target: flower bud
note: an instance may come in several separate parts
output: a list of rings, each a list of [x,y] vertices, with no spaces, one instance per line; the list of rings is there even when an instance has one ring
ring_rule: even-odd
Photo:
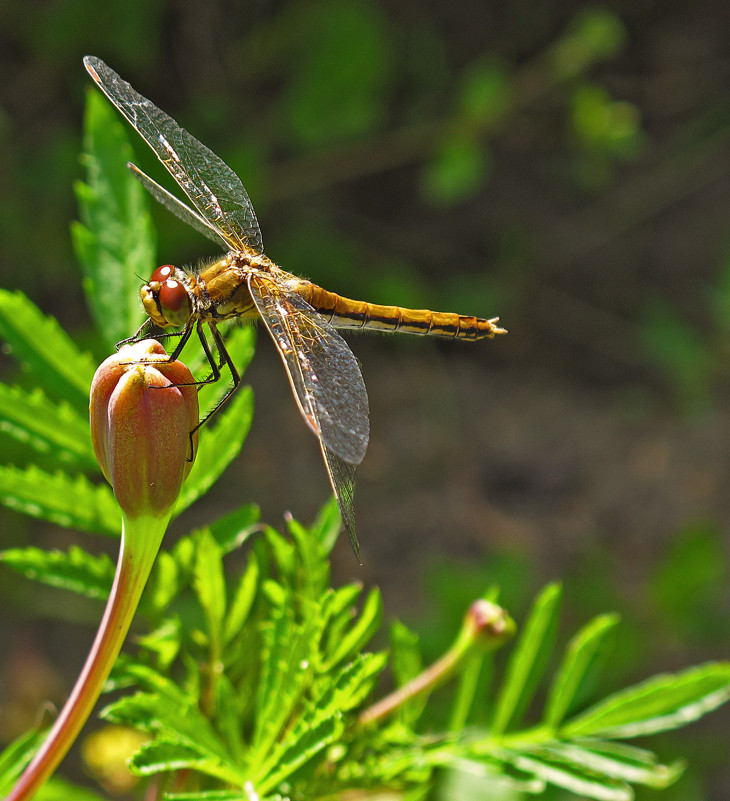
[[[169,362],[164,348],[156,340],[145,340],[124,347],[99,366],[92,383],[90,401],[90,421],[93,446],[103,473],[112,486],[119,505],[129,520],[142,516],[162,517],[169,514],[178,496],[182,483],[192,466],[197,446],[197,435],[191,437],[190,433],[198,423],[198,400],[194,377],[181,361]]]

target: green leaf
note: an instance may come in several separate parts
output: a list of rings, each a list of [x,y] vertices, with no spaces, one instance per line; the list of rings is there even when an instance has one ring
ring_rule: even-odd
[[[333,495],[321,508],[315,520],[310,529],[312,535],[321,545],[324,554],[330,554],[336,543],[342,528],[342,519],[337,500]]]
[[[44,739],[46,732],[34,730],[24,734],[7,745],[0,754],[0,795],[8,794]]]
[[[419,635],[397,620],[391,624],[390,630],[391,652],[391,665],[396,686],[401,687],[418,675],[422,667],[422,658],[419,643]],[[408,727],[412,726],[421,714],[425,705],[427,698],[425,694],[420,694],[404,703],[399,707],[398,714],[401,723]]]
[[[296,560],[297,552],[295,548],[289,540],[283,536],[271,526],[265,526],[264,531],[265,537],[275,563],[283,577],[289,580],[295,575],[297,564]]]
[[[419,644],[419,635],[396,619],[391,625],[390,630],[392,669],[396,686],[402,686],[415,677],[420,672],[422,665],[422,659]]]
[[[262,764],[256,766],[252,781],[265,792],[275,788],[284,780],[333,742],[343,731],[342,713],[357,707],[371,691],[375,682],[387,663],[387,655],[383,653],[362,655],[339,671],[333,680],[328,680],[319,695],[306,705],[305,710],[294,726],[288,729],[285,735]]]
[[[571,720],[559,730],[561,737],[596,735],[611,738],[628,738],[646,735],[683,726],[699,718],[730,700],[730,663],[709,663],[674,674],[661,674],[610,696]]]
[[[146,635],[137,636],[136,641],[137,645],[155,655],[155,664],[163,670],[169,667],[179,654],[182,642],[182,623],[178,615],[164,620],[158,628]]]
[[[114,578],[114,563],[104,554],[93,556],[77,546],[71,546],[67,552],[57,550],[47,551],[33,547],[18,549],[10,549],[0,552],[0,561],[25,577],[56,587],[72,591],[90,598],[104,599],[108,597]]]
[[[216,690],[215,705],[215,722],[216,728],[223,737],[236,762],[244,764],[248,745],[244,742],[244,733],[242,723],[242,715],[250,700],[239,684],[235,686],[226,673],[223,673],[216,678],[215,685]]]
[[[41,787],[34,796],[35,801],[105,801],[104,797],[85,788],[67,781],[55,775],[51,780]]]
[[[360,705],[372,691],[378,678],[387,665],[388,657],[387,652],[360,654],[350,663],[341,669],[335,678],[332,689],[322,698],[317,703],[318,708],[325,709],[330,708],[342,712],[350,711]]]
[[[215,425],[205,427],[201,430],[200,443],[195,463],[183,487],[175,508],[175,514],[178,515],[200,497],[207,492],[239,452],[250,427],[253,413],[253,393],[248,386],[240,388],[230,402],[226,411],[217,417]]]
[[[22,293],[0,289],[0,336],[7,344],[11,352],[25,368],[33,373],[36,382],[50,396],[57,396],[65,399],[78,409],[86,409],[88,405],[89,391],[95,368],[93,361],[79,350],[53,317],[46,316]]]
[[[314,537],[311,531],[303,526],[289,514],[286,517],[287,527],[297,548],[297,561],[301,564],[302,584],[299,588],[301,599],[318,600],[329,584],[329,565],[319,540]]]
[[[239,634],[245,623],[253,604],[258,587],[260,571],[258,562],[255,555],[250,553],[246,569],[240,580],[225,618],[224,641],[229,643]]]
[[[556,760],[552,761],[535,756],[500,750],[500,756],[520,770],[531,774],[553,785],[566,789],[579,796],[597,801],[634,801],[634,794],[630,786],[624,782],[606,777],[596,776],[578,766]]]
[[[111,349],[119,341],[134,334],[144,319],[139,296],[140,275],[146,280],[154,270],[156,242],[148,207],[146,192],[125,166],[134,157],[126,132],[112,107],[100,93],[90,89],[87,95],[84,143],[86,174],[86,183],[78,182],[75,187],[82,223],[73,223],[71,231],[74,248],[84,274],[84,290],[98,330],[103,333],[107,348]]]
[[[239,785],[244,778],[240,770],[232,761],[225,746],[206,718],[192,701],[170,683],[163,684],[158,686],[156,693],[138,693],[123,698],[102,710],[100,716],[109,721],[134,727],[143,731],[159,735],[160,739],[178,743],[199,754],[200,758],[197,769],[207,774]]]
[[[479,139],[470,132],[455,131],[448,134],[443,140],[424,169],[422,180],[422,188],[424,195],[430,202],[443,205],[450,205],[464,200],[478,192],[487,181],[491,168],[491,157],[486,144],[481,143]]]
[[[188,769],[195,770],[205,773],[215,775],[215,768],[218,764],[217,760],[213,760],[202,754],[200,749],[163,738],[159,738],[151,742],[144,744],[127,763],[134,774],[145,776],[153,775],[161,772]]]
[[[675,782],[683,772],[685,766],[681,761],[668,766],[660,764],[653,753],[623,744],[606,741],[585,739],[575,743],[565,743],[557,742],[544,746],[541,750],[562,760],[580,766],[597,774],[635,784],[639,784],[659,789],[666,787]]]
[[[619,621],[618,615],[607,614],[598,617],[582,628],[572,639],[568,646],[562,663],[557,673],[548,696],[544,721],[545,725],[555,728],[559,725],[567,713],[586,676],[597,661],[600,661],[606,646],[606,637],[612,631]]]
[[[179,590],[179,573],[177,564],[171,553],[161,549],[157,556],[141,601],[141,606],[147,614],[157,620],[158,616],[164,613],[171,601]]]
[[[210,532],[224,554],[229,553],[242,545],[252,532],[259,529],[260,509],[254,504],[246,504],[216,521],[209,526]]]
[[[119,535],[121,528],[121,514],[110,488],[105,485],[94,486],[83,476],[71,477],[62,473],[50,474],[33,466],[23,469],[7,466],[0,466],[0,502],[9,507],[31,516],[41,518],[63,526],[102,534]]]
[[[323,612],[325,616],[326,635],[325,646],[321,650],[322,654],[327,655],[334,652],[341,642],[344,633],[351,624],[355,611],[355,605],[362,592],[362,586],[359,582],[345,585],[335,590],[330,589],[323,597]]]
[[[165,792],[164,797],[165,801],[248,801],[248,799],[257,798],[261,801],[289,801],[280,796],[267,796],[263,798],[257,795],[250,794],[246,797],[242,795],[242,790],[211,790],[195,792],[185,792],[179,793]]]
[[[259,766],[254,774],[254,783],[265,793],[277,787],[284,780],[340,737],[343,731],[343,723],[338,715],[330,714],[328,715],[318,715],[315,721],[307,720],[306,724],[295,729],[291,737],[297,740],[283,752],[278,749],[274,752],[274,758]]]
[[[255,353],[255,346],[257,333],[254,325],[246,324],[230,325],[225,337],[225,347],[240,376],[243,376]],[[219,405],[223,397],[229,390],[231,386],[230,377],[227,372],[227,368],[222,368],[222,377],[219,381],[201,386],[199,394],[199,400],[201,411],[205,414]],[[183,360],[195,374],[207,378],[211,374],[210,366],[197,338],[193,337],[183,352]]]
[[[292,710],[308,681],[312,669],[309,659],[311,650],[315,641],[312,635],[315,624],[313,615],[307,626],[294,622],[291,602],[274,608],[272,621],[263,629],[264,647],[261,676],[256,701],[256,718],[251,751],[248,759],[255,765],[261,762],[287,722]]]
[[[217,647],[220,643],[222,625],[226,610],[226,590],[221,551],[208,529],[203,529],[199,536],[193,580],[193,586],[205,614],[210,634],[211,642]]]
[[[384,117],[394,62],[393,42],[386,17],[378,7],[363,0],[321,0],[299,7],[295,6],[290,14],[299,15],[287,20],[292,30],[300,33],[297,68],[291,75],[281,95],[281,112],[290,136],[302,146],[311,147],[361,136],[375,129]]]
[[[327,664],[332,667],[360,652],[365,645],[374,635],[378,630],[382,617],[382,599],[378,590],[374,587],[366,598],[359,618],[349,630],[343,633],[342,637],[335,644],[333,652],[327,655]]]
[[[88,416],[82,416],[65,401],[51,402],[39,388],[29,392],[0,383],[0,430],[9,434],[19,441],[26,443],[40,453],[53,453],[60,462],[84,468],[96,468],[97,464],[91,444]]]
[[[486,688],[492,676],[493,664],[493,655],[482,652],[475,652],[468,655],[457,677],[456,691],[448,726],[449,731],[456,732],[461,732],[467,724],[467,721],[474,706],[474,699],[480,696],[480,690],[484,690],[481,697],[486,696]],[[488,669],[485,670],[485,661]]]
[[[535,601],[528,619],[510,657],[505,678],[497,700],[492,728],[493,734],[498,737],[512,725],[517,724],[527,707],[542,675],[549,655],[557,628],[561,589],[558,584],[548,584]]]
[[[468,67],[461,79],[457,101],[457,108],[468,120],[472,121],[482,128],[494,123],[502,118],[508,109],[509,101],[509,83],[510,77],[506,70],[497,64],[488,64],[478,61]]]

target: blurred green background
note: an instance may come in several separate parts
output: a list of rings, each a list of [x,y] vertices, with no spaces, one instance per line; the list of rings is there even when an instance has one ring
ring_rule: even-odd
[[[537,588],[553,577],[566,581],[567,631],[599,611],[617,610],[625,618],[613,657],[612,688],[658,671],[729,656],[728,531],[730,520],[730,17],[724,2],[501,3],[394,0],[291,0],[287,2],[0,2],[0,284],[27,293],[98,356],[67,231],[76,214],[72,185],[83,174],[79,159],[84,92],[91,86],[80,61],[87,52],[100,57],[228,162],[242,178],[256,207],[269,256],[286,268],[342,294],[380,302],[500,317],[510,336],[476,344],[430,342],[404,337],[350,337],[371,395],[371,445],[359,474],[357,513],[365,565],[359,569],[343,539],[336,553],[335,575],[381,585],[388,611],[420,629],[432,655],[448,641],[468,602],[494,580],[502,584],[504,601],[518,620]],[[285,508],[307,521],[329,492],[316,442],[302,425],[274,350],[263,338],[247,378],[256,392],[257,414],[244,452],[206,501],[177,523],[179,532],[252,499],[261,504],[267,521],[278,523]],[[0,737],[30,725],[43,699],[63,701],[87,650],[101,610],[4,574],[0,583]],[[688,755],[692,770],[662,798],[704,801],[730,798],[728,716],[725,711],[659,745],[663,756]],[[159,263],[186,263],[214,254],[209,243],[160,208],[153,211],[160,230]],[[95,543],[1,509],[1,545]],[[170,186],[139,138],[131,138],[141,167]],[[15,380],[15,363],[0,355],[5,380]],[[0,449],[16,448],[0,430]]]

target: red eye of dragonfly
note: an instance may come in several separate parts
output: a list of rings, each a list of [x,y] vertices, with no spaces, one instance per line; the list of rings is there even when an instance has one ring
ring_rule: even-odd
[[[164,265],[157,268],[152,274],[150,278],[150,282],[158,282],[162,283],[171,277],[175,270],[174,265]]]
[[[190,318],[192,308],[190,298],[184,285],[178,281],[173,279],[168,279],[161,285],[158,296],[158,303],[160,309],[168,323],[178,326],[186,324]]]

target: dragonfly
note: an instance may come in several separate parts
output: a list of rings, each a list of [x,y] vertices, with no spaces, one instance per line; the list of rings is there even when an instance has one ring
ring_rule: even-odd
[[[318,440],[329,480],[355,555],[359,560],[359,547],[354,518],[354,475],[365,454],[369,438],[368,396],[357,359],[336,329],[365,329],[474,340],[506,333],[493,319],[388,306],[345,298],[282,269],[265,255],[258,221],[249,197],[239,177],[222,160],[99,59],[88,55],[83,62],[92,79],[147,143],[190,201],[189,206],[130,162],[127,166],[148,192],[169,211],[224,249],[224,255],[200,267],[158,266],[140,292],[147,320],[130,341],[141,337],[144,330],[154,324],[163,329],[181,329],[170,335],[180,337],[169,360],[176,360],[192,334],[196,332],[212,372],[206,382],[219,380],[224,365],[231,374],[231,387],[213,411],[222,406],[241,382],[217,325],[229,319],[260,320],[271,337],[285,369],[299,412]],[[205,334],[212,337],[214,350]]]

